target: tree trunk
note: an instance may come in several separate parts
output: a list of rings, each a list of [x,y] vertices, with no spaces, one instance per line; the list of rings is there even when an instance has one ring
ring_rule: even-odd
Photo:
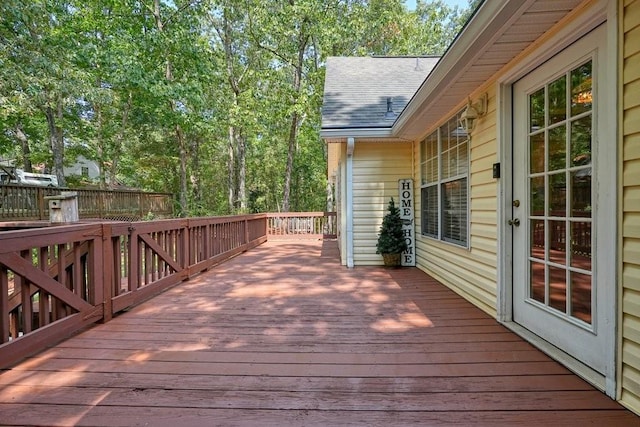
[[[186,216],[188,212],[187,193],[188,189],[187,178],[187,150],[184,135],[180,126],[176,124],[176,137],[178,141],[180,163],[179,167],[180,181],[180,190],[179,199],[182,216]]]
[[[30,157],[31,155],[28,138],[22,127],[20,123],[16,125],[15,131],[17,139],[20,141],[23,161],[23,170],[26,172],[33,172],[31,159]]]
[[[50,144],[53,156],[53,172],[57,177],[59,187],[66,187],[66,181],[64,175],[64,151],[63,130],[58,123],[62,118],[63,114],[61,101],[57,99],[56,104],[56,111],[49,104],[45,108],[45,113],[47,121],[49,133]]]
[[[187,193],[188,189],[187,176],[187,172],[188,152],[184,134],[179,124],[175,124],[175,130],[176,138],[178,143],[179,157],[179,201],[182,216],[187,215],[188,211]],[[158,31],[164,34],[164,23],[162,19],[159,0],[154,0],[154,5],[152,11]],[[172,63],[167,55],[166,63],[165,76],[168,83],[173,81]],[[176,105],[175,100],[169,100],[169,108],[173,111]]]
[[[195,138],[191,146],[190,155],[191,153],[191,168],[190,181],[191,187],[192,201],[196,203],[197,206],[202,206],[203,202],[202,189],[201,182],[200,159],[200,148],[201,142],[199,138]]]
[[[106,167],[106,151],[104,145],[105,145],[105,141],[102,135],[103,125],[103,118],[101,106],[98,102],[94,108],[95,110],[98,126],[96,149],[97,156],[99,165],[99,189],[105,189],[105,185],[106,181],[105,177]]]
[[[285,173],[283,201],[282,208],[284,212],[288,212],[290,208],[290,202],[291,184],[293,169],[293,165],[297,143],[297,139],[300,120],[300,115],[295,109],[292,114],[289,135],[287,163]],[[304,55],[309,39],[309,35],[305,34],[305,28],[306,20],[300,25],[300,31],[298,44],[297,61],[294,68],[293,82],[294,96],[294,103],[298,102],[302,78],[302,73],[304,62]]]
[[[222,13],[221,20],[214,19],[213,24],[224,47],[227,78],[233,96],[229,130],[228,161],[228,202],[232,213],[238,209],[242,212],[246,211],[246,137],[238,116],[242,109],[240,104],[241,84],[245,72],[237,72],[234,66],[234,58],[233,45],[234,41],[232,23],[229,18],[230,12],[230,6],[224,6]]]
[[[126,128],[128,124],[128,118],[132,105],[132,95],[129,91],[127,102],[123,111],[120,129],[115,139],[113,149],[112,160],[109,171],[109,185],[112,189],[117,183],[117,176],[119,161],[124,143],[124,139],[126,134]]]
[[[242,131],[237,139],[238,157],[238,195],[239,207],[242,213],[246,213],[247,206],[246,195],[246,138]]]
[[[235,190],[236,186],[235,175],[235,129],[233,126],[229,126],[228,155],[228,161],[227,165],[228,171],[228,197],[229,213],[233,213],[235,206]]]
[[[291,121],[288,144],[288,151],[284,184],[284,191],[282,207],[282,212],[289,212],[290,206],[290,192],[293,168],[294,157],[296,149],[298,125],[299,116],[297,112],[294,112],[292,116]]]

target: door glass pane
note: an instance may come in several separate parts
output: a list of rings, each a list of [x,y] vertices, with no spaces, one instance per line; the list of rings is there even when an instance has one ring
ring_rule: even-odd
[[[530,298],[531,298],[544,304],[545,302],[545,264],[543,263],[531,261],[530,264],[530,273],[531,277],[530,284]]]
[[[549,155],[548,170],[552,171],[566,168],[566,126],[562,125],[549,130]]]
[[[571,166],[581,166],[591,164],[592,125],[592,119],[590,115],[571,122]]]
[[[531,174],[544,172],[545,168],[545,143],[544,132],[539,133],[529,137],[530,141],[530,172]]]
[[[530,256],[537,259],[541,260],[545,259],[545,220],[531,220],[530,223],[531,241]]]
[[[571,272],[571,315],[590,324],[592,320],[592,306],[591,302],[592,294],[592,290],[591,275],[584,274],[575,272]]]
[[[545,120],[545,91],[543,87],[541,89],[529,96],[529,100],[530,116],[529,126],[530,132],[534,132],[538,130],[544,126]]]
[[[549,261],[560,264],[566,264],[566,221],[549,221]]]
[[[540,216],[544,215],[545,203],[545,180],[544,176],[538,176],[530,179],[530,214],[533,216]]]
[[[549,176],[549,185],[548,194],[550,195],[549,206],[549,215],[553,216],[562,217],[566,216],[566,174],[563,172]]]
[[[566,269],[549,266],[549,306],[558,310],[566,314]]]
[[[574,116],[591,110],[592,102],[592,63],[591,61],[575,69],[571,73],[571,114]]]
[[[591,192],[591,168],[585,168],[571,173],[572,196],[571,199],[571,214],[573,217],[588,218],[592,217]]]
[[[592,267],[591,252],[591,222],[571,222],[571,266],[582,269],[582,270],[591,271]]]
[[[563,76],[548,85],[549,93],[549,125],[562,121],[566,119],[566,76]]]

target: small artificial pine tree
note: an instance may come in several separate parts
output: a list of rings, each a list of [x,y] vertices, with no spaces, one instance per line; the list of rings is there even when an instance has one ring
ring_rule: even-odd
[[[400,216],[400,210],[395,205],[394,200],[392,197],[387,208],[388,213],[384,216],[380,231],[376,248],[377,248],[376,254],[399,254],[403,252],[407,249],[407,245],[402,228],[402,220]]]

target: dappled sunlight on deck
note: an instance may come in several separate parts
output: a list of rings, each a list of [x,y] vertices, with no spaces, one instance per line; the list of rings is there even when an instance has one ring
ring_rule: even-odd
[[[94,425],[258,425],[263,426],[394,425],[581,425],[596,421],[601,425],[637,425],[637,418],[445,287],[413,267],[395,271],[372,267],[347,269],[338,265],[336,242],[290,241],[264,244],[183,283],[101,325],[95,326],[13,367],[0,375],[0,424]]]

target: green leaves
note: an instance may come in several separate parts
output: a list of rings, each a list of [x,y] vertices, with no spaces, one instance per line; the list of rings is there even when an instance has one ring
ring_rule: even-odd
[[[17,160],[19,166],[44,163],[49,170],[61,169],[63,162],[72,164],[78,152],[98,163],[103,173],[95,185],[118,185],[176,193],[183,202],[183,214],[218,214],[245,211],[324,210],[326,175],[325,147],[319,137],[325,59],[329,55],[417,55],[443,52],[466,16],[461,11],[449,9],[441,2],[418,1],[416,11],[408,11],[401,0],[118,0],[3,0],[0,4],[0,154]]]
[[[402,227],[402,220],[400,216],[400,209],[395,205],[393,197],[391,198],[387,208],[387,212],[383,218],[383,219],[378,238],[376,249],[376,254],[399,254],[407,250],[407,245]]]

